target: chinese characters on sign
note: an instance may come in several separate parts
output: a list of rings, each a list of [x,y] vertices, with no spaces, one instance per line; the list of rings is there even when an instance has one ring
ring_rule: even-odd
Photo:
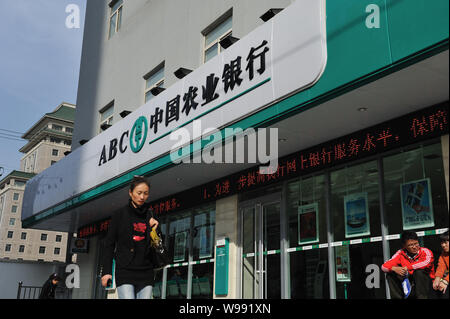
[[[178,95],[171,100],[167,101],[165,108],[156,107],[154,114],[150,116],[150,128],[154,134],[158,133],[159,124],[164,124],[167,128],[171,122],[178,122],[180,118],[180,113],[188,116],[190,112],[196,111],[199,103],[202,107],[220,98],[218,86],[221,81],[223,84],[223,90],[226,94],[233,91],[235,88],[240,86],[244,80],[242,65],[242,57],[238,56],[237,58],[224,65],[221,79],[214,73],[210,73],[205,80],[205,84],[200,87],[189,86],[188,90],[181,100],[181,95]],[[248,71],[248,77],[251,82],[254,77],[255,71],[261,75],[266,71],[266,55],[269,51],[268,42],[264,40],[259,46],[251,48],[246,60],[245,71]],[[201,88],[201,93],[202,101],[198,100],[200,96],[199,92]]]

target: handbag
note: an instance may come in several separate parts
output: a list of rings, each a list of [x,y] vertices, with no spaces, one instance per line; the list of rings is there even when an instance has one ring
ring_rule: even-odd
[[[162,239],[162,235],[158,227],[153,227],[150,233],[150,248],[151,250],[154,268],[156,270],[162,269],[169,264],[169,258],[167,250],[164,246]]]

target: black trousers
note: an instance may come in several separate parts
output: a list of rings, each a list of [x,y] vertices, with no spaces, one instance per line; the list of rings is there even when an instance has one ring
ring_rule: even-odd
[[[420,270],[415,270],[412,276],[409,276],[409,280],[411,284],[411,293],[408,299],[428,299],[430,295],[430,289],[432,285],[432,281],[428,274],[425,270],[419,269]],[[403,290],[401,284],[403,279],[398,276],[395,272],[391,272],[386,274],[392,300],[393,299],[404,299],[404,295]]]

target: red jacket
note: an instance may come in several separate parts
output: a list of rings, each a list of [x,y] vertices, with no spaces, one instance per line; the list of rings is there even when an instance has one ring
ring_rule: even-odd
[[[407,255],[406,251],[402,249],[397,251],[390,260],[386,261],[382,266],[382,270],[385,272],[389,272],[392,271],[392,267],[396,266],[407,267],[409,274],[412,275],[415,270],[419,269],[423,269],[427,270],[429,274],[431,279],[435,279],[434,262],[434,258],[433,254],[429,249],[421,247],[416,255],[412,258]]]

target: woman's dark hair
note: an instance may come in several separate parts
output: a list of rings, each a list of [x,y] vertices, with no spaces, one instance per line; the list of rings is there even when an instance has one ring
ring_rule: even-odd
[[[449,233],[447,230],[446,232],[442,234],[439,236],[440,240],[441,243],[447,241],[449,241]]]
[[[404,244],[409,240],[418,240],[418,237],[416,233],[414,232],[408,231],[404,231],[401,235],[401,243]]]
[[[143,183],[147,185],[150,189],[150,185],[149,181],[142,176],[134,176],[133,179],[130,184],[130,191],[132,192],[139,184]]]
[[[49,280],[54,280],[58,281],[58,282],[62,280],[60,276],[58,274],[54,273],[51,275],[50,274]]]

